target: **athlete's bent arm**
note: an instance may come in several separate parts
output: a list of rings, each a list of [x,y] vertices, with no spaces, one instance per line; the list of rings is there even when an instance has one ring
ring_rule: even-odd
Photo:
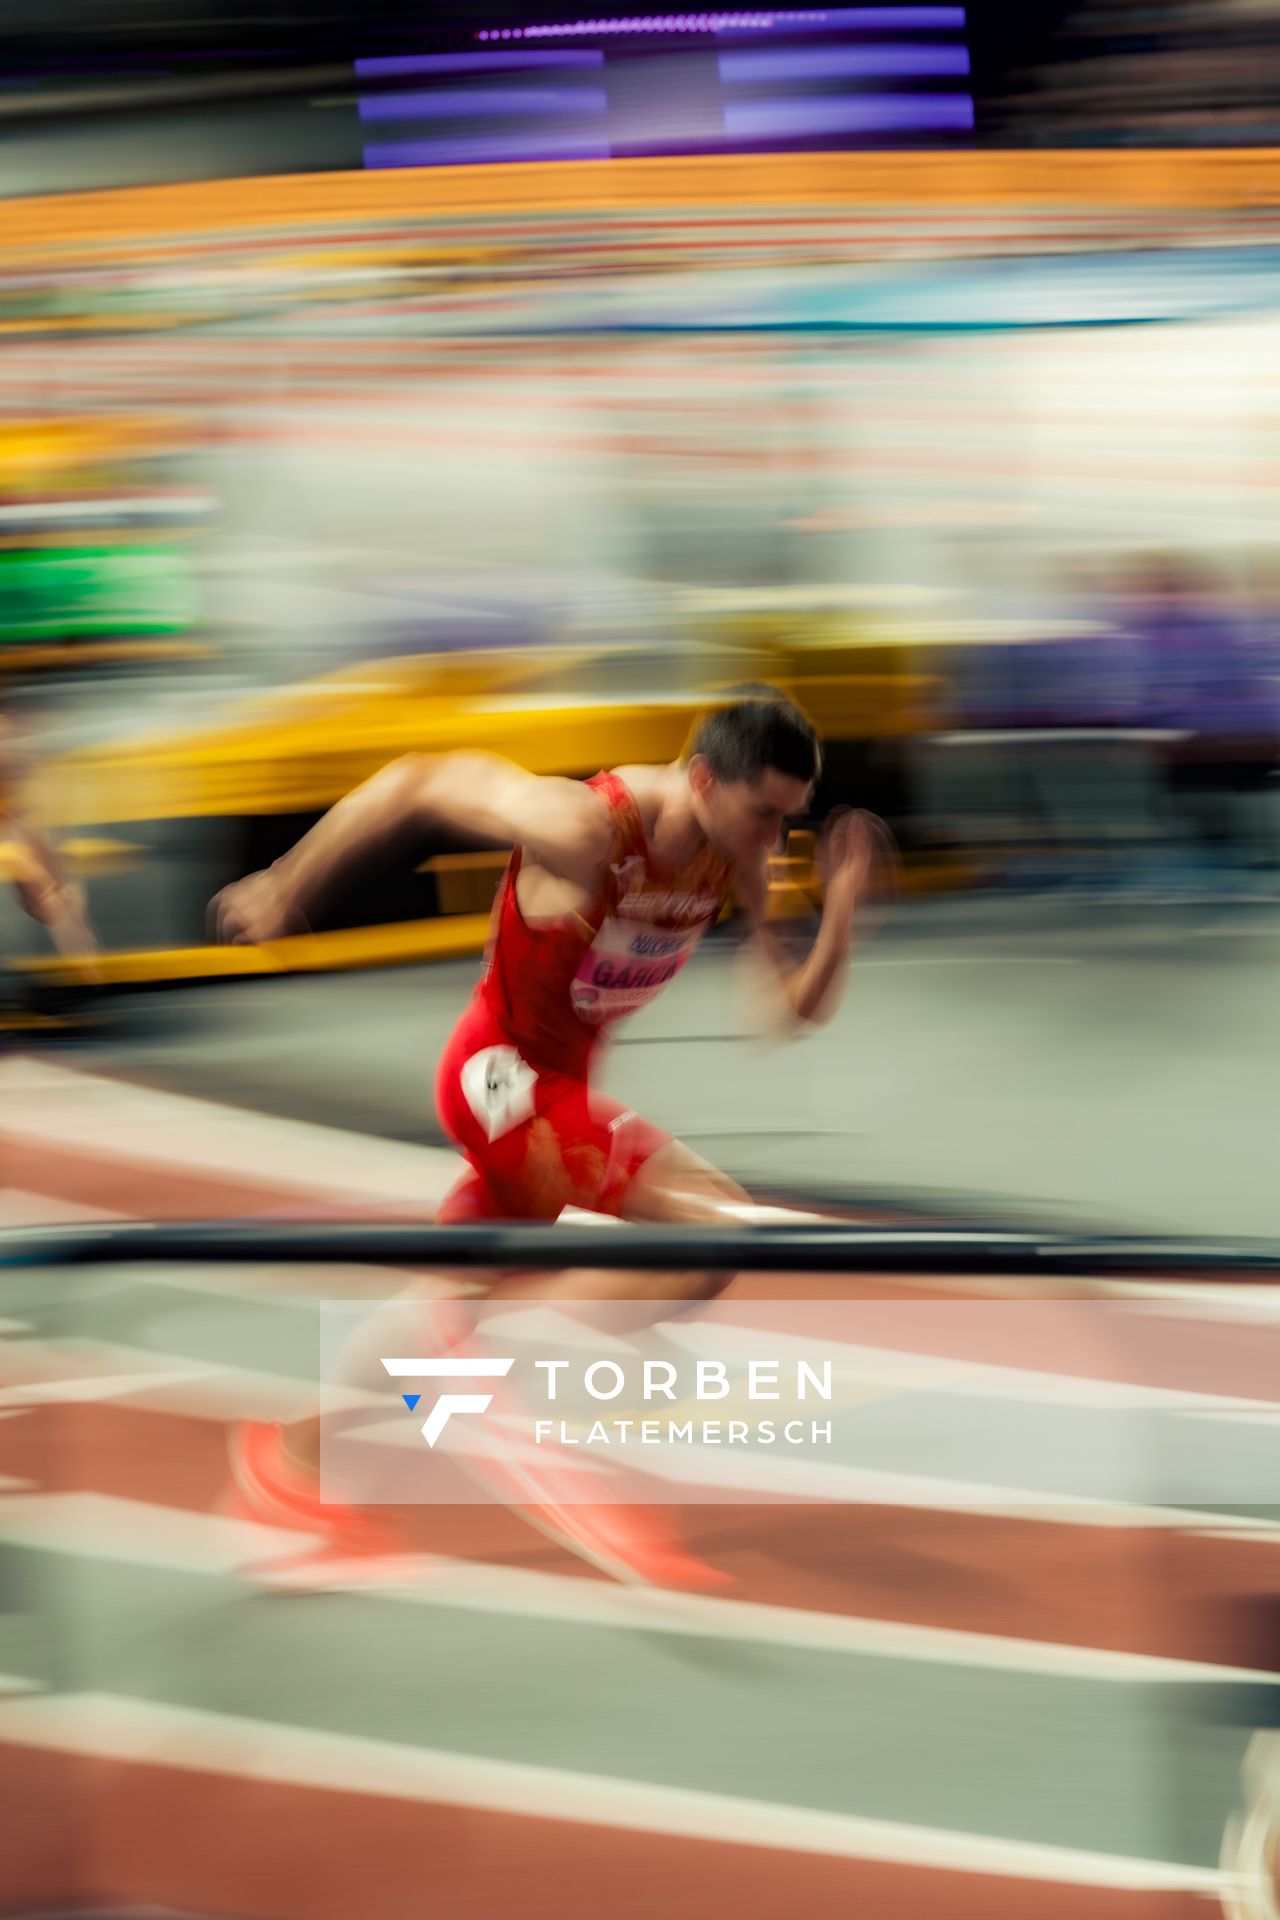
[[[410,754],[386,766],[336,804],[297,845],[270,868],[231,885],[216,897],[211,910],[216,937],[234,943],[255,943],[307,928],[315,906],[371,860],[386,856],[399,836],[441,828],[526,847],[536,861],[567,878],[589,884],[610,849],[612,831],[607,811],[593,790],[573,779],[533,775],[497,754],[458,752],[435,756]]]
[[[893,864],[893,841],[883,823],[866,813],[845,813],[830,821],[818,857],[824,884],[824,903],[817,934],[807,955],[797,963],[786,954],[768,926],[766,916],[767,884],[766,866],[739,871],[738,881],[760,945],[791,1019],[806,1025],[825,1025],[834,1015],[843,999],[857,908],[868,899],[880,873]]]

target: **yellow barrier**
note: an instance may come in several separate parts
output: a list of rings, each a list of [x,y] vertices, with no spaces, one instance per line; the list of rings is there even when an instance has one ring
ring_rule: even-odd
[[[84,826],[191,817],[241,817],[321,811],[380,767],[408,752],[483,748],[505,755],[536,773],[585,774],[609,764],[669,760],[680,753],[690,724],[690,710],[659,704],[477,712],[468,704],[439,700],[426,691],[417,698],[388,699],[362,713],[331,708],[322,721],[241,726],[216,735],[176,737],[157,747],[128,743],[118,748],[74,754],[46,765],[33,782],[43,817]]]
[[[256,818],[272,814],[320,812],[381,767],[404,753],[484,749],[504,755],[537,774],[586,775],[603,766],[672,760],[683,751],[695,716],[717,693],[667,699],[614,700],[564,692],[563,704],[548,702],[546,689],[570,678],[589,679],[597,665],[592,649],[541,656],[509,650],[366,663],[240,706],[224,726],[162,739],[94,747],[48,762],[32,783],[38,809],[50,821],[83,827],[177,818]],[[809,646],[772,637],[781,622],[755,618],[755,632],[729,625],[711,635],[722,681],[768,680],[801,702],[827,741],[910,736],[933,722],[939,682],[916,668],[911,644],[879,641],[871,634]]]
[[[482,952],[489,928],[488,914],[462,914],[431,920],[293,936],[260,946],[208,946],[109,953],[95,962],[102,985],[117,986],[324,971],[463,957]],[[75,965],[55,956],[25,957],[14,962],[15,969],[48,981],[73,982],[79,978]]]

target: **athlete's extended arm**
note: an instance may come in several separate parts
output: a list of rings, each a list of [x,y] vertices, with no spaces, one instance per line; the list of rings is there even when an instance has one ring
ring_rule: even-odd
[[[390,764],[342,799],[279,861],[223,890],[211,904],[212,927],[219,940],[250,944],[306,929],[316,905],[371,862],[389,856],[400,839],[417,838],[434,828],[469,833],[485,840],[524,845],[541,865],[588,885],[612,844],[608,814],[593,790],[575,779],[536,776],[497,755],[466,751],[435,756],[410,754]]]
[[[795,1020],[814,1025],[826,1024],[835,1014],[842,1000],[859,908],[864,908],[892,875],[897,855],[889,829],[875,816],[860,811],[835,815],[828,823],[819,848],[818,867],[824,886],[824,904],[816,936],[806,956],[797,963],[786,954],[766,922],[767,880],[765,866],[738,873],[738,880],[774,983],[780,990],[788,1013]]]

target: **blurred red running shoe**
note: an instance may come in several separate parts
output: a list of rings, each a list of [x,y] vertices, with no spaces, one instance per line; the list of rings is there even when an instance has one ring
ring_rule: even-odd
[[[409,1559],[419,1571],[424,1561],[403,1532],[367,1510],[321,1499],[318,1481],[288,1459],[283,1446],[283,1424],[251,1421],[232,1427],[228,1442],[234,1492],[223,1508],[231,1516],[300,1535],[298,1552],[272,1555],[240,1565],[237,1576],[255,1585],[307,1590],[395,1578]]]

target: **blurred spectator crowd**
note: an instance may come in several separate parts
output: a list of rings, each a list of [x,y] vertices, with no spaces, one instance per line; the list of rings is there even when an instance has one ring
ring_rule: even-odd
[[[1026,877],[1075,876],[1184,886],[1221,885],[1225,874],[1266,888],[1280,850],[1280,579],[1270,571],[1240,587],[1187,556],[1165,552],[1108,569],[1085,563],[1064,570],[1054,600],[1036,607],[1038,638],[962,648],[947,674],[951,732],[937,736],[925,754],[934,818],[955,814],[951,831],[965,844],[1023,852],[1008,870]]]
[[[1280,137],[1280,7],[1275,0],[1089,0],[1068,10],[1045,61],[1037,67],[1016,104],[1017,133],[1037,145],[1222,145],[1276,142]]]

